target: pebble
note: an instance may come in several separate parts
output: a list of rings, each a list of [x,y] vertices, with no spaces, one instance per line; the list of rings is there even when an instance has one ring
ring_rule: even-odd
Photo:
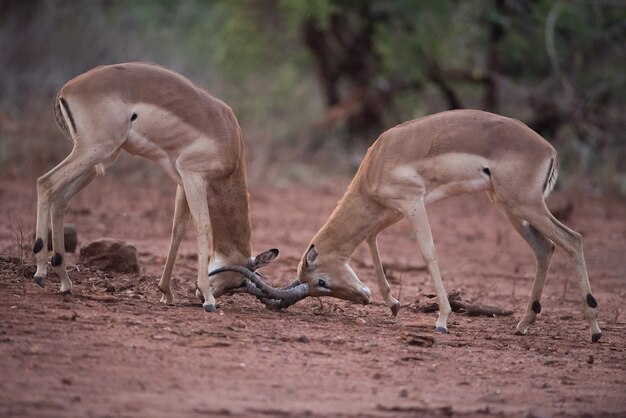
[[[357,319],[356,317],[355,323],[358,325],[362,326],[366,324],[366,320],[360,317],[358,317]]]

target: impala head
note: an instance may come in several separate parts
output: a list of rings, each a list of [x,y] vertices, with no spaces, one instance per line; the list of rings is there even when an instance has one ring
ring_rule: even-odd
[[[311,245],[302,259],[298,268],[298,278],[300,283],[308,284],[310,291],[310,296],[331,296],[337,298],[359,303],[366,304],[370,304],[371,293],[368,287],[363,283],[360,280],[346,261],[334,254],[320,254],[314,245]]]
[[[225,271],[218,274],[211,275],[210,277],[212,293],[215,298],[219,297],[235,289],[240,288],[245,284],[246,277],[240,273],[235,271]],[[271,249],[261,253],[254,257],[251,257],[244,269],[254,272],[254,271],[271,263],[279,254],[279,249]],[[224,265],[223,260],[214,260],[209,267],[210,272]]]

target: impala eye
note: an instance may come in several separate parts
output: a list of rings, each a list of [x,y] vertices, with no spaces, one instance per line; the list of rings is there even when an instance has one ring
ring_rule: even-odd
[[[327,284],[325,280],[323,279],[319,279],[318,282],[318,287],[323,288],[327,288]]]

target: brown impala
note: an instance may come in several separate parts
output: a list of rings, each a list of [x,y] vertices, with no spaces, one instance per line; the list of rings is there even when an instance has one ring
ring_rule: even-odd
[[[206,310],[215,311],[215,298],[233,289],[264,296],[240,274],[228,272],[209,279],[208,271],[227,265],[239,265],[254,270],[272,261],[278,254],[278,250],[270,250],[251,258],[249,207],[242,133],[231,108],[179,74],[157,65],[145,63],[126,63],[95,68],[69,81],[58,93],[54,102],[55,117],[60,128],[74,144],[72,151],[60,164],[38,179],[38,196],[36,238],[34,249],[37,265],[35,280],[43,288],[46,276],[48,221],[52,222],[52,242],[54,255],[51,263],[61,280],[61,292],[71,293],[72,284],[66,272],[63,233],[63,217],[70,199],[114,161],[123,150],[152,160],[178,185],[169,254],[158,286],[163,294],[161,302],[173,303],[170,279],[176,256],[191,215],[197,231],[198,256],[197,295]],[[212,229],[212,251],[210,267],[208,261],[209,221]]]
[[[525,315],[516,328],[516,334],[525,334],[541,309],[540,300],[555,244],[565,251],[574,266],[580,286],[585,316],[589,324],[593,343],[602,337],[597,320],[597,302],[592,295],[583,253],[581,235],[560,223],[547,209],[544,199],[551,191],[557,179],[558,161],[554,147],[520,121],[477,110],[456,110],[437,114],[402,124],[383,133],[370,148],[350,186],[328,220],[312,240],[298,267],[297,278],[290,286],[273,292],[248,271],[247,276],[272,297],[263,300],[268,306],[284,308],[307,296],[331,296],[362,303],[370,303],[370,291],[358,278],[348,264],[354,249],[365,240],[371,252],[379,289],[387,305],[395,316],[399,309],[399,302],[393,298],[381,264],[376,235],[405,216],[414,229],[419,248],[434,282],[440,309],[435,331],[447,332],[447,320],[451,310],[440,274],[426,209],[429,204],[459,194],[486,192],[495,206],[529,245],[536,259],[536,273]],[[245,269],[233,268],[245,274]]]

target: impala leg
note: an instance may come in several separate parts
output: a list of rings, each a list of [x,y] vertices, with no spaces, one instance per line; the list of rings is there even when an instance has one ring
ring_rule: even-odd
[[[170,280],[181,241],[184,236],[188,226],[190,215],[189,208],[183,187],[179,185],[177,188],[175,203],[175,207],[169,252],[164,269],[160,280],[158,286],[163,295],[160,302],[168,304],[173,304],[173,296],[171,291]]]
[[[584,307],[584,314],[589,324],[593,342],[597,342],[601,336],[601,332],[597,320],[597,301],[592,295],[583,251],[582,238],[580,234],[570,229],[558,221],[549,211],[542,200],[534,210],[530,208],[522,212],[516,214],[526,220],[541,233],[564,251],[573,263],[578,279]]]
[[[48,241],[48,227],[50,219],[50,191],[48,185],[47,178],[52,174],[55,169],[38,179],[37,184],[38,195],[37,204],[37,216],[35,236],[35,243],[33,249],[37,268],[34,277],[35,283],[42,287],[45,287],[45,280],[47,276]]]
[[[535,276],[530,296],[524,317],[517,325],[516,330],[516,335],[525,335],[527,331],[528,326],[535,321],[537,315],[541,310],[540,300],[549,268],[552,256],[555,248],[554,244],[550,241],[534,227],[511,213],[508,209],[504,209],[503,212],[509,221],[520,235],[528,244],[533,252],[535,258],[536,264]]]
[[[197,286],[199,295],[203,300],[203,306],[207,311],[211,312],[215,311],[216,307],[215,298],[213,297],[210,283],[208,275],[208,260],[209,230],[209,215],[207,199],[207,183],[203,174],[195,172],[187,172],[179,169],[187,201],[197,232],[198,254],[198,267]]]
[[[443,283],[438,264],[434,244],[423,197],[416,200],[406,201],[400,202],[400,208],[412,225],[416,234],[419,248],[433,280],[438,301],[439,309],[439,315],[436,324],[436,332],[448,333],[447,322],[451,309]]]
[[[391,290],[383,269],[377,244],[377,234],[367,237],[367,243],[369,247],[371,255],[379,289],[387,306],[391,309],[393,316],[397,315],[400,308],[400,303],[391,294]]]
[[[61,280],[61,286],[60,291],[65,294],[72,294],[72,284],[68,276],[66,268],[64,233],[64,214],[71,198],[93,180],[97,174],[96,168],[92,167],[64,185],[59,190],[51,205],[52,241],[53,251],[54,255],[52,261],[55,272]]]
[[[82,155],[74,148],[71,153],[58,165],[49,172],[38,179],[37,183],[38,195],[37,212],[36,239],[33,250],[35,254],[37,269],[33,279],[39,286],[44,287],[47,274],[46,266],[48,253],[47,248],[48,227],[51,216],[53,224],[53,245],[55,253],[52,260],[52,264],[62,280],[61,291],[68,291],[72,288],[65,271],[63,227],[63,217],[67,203],[75,193],[91,181],[96,173],[94,165],[101,161],[97,155]]]

